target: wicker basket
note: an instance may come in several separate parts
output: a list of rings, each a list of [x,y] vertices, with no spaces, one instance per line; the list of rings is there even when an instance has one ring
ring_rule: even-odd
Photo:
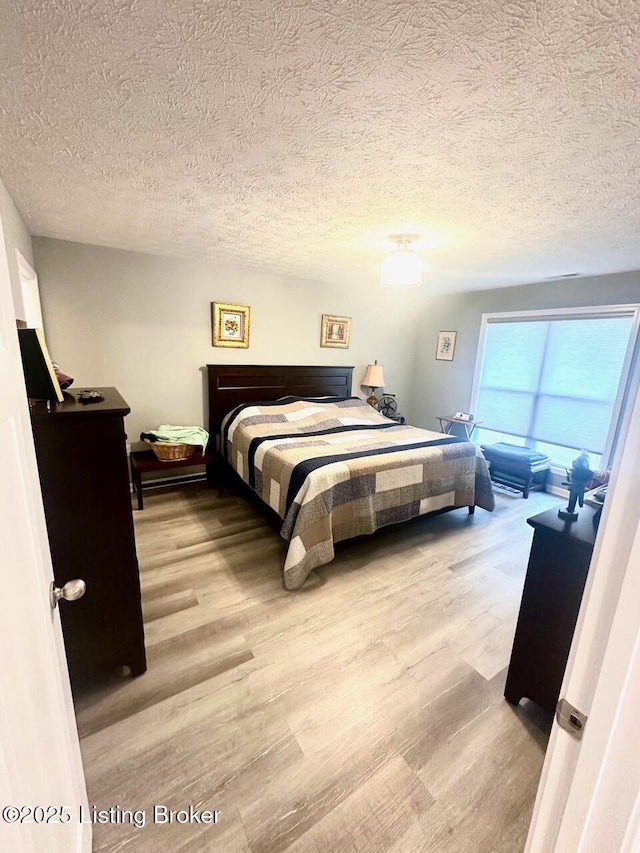
[[[164,462],[170,462],[181,461],[190,458],[198,448],[198,446],[173,442],[160,442],[162,441],[152,442],[146,439],[144,440],[151,448],[154,452],[158,460]]]

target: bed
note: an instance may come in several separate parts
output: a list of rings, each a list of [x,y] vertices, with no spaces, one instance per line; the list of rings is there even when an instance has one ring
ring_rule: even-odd
[[[282,575],[286,589],[299,589],[313,569],[333,561],[335,543],[375,531],[385,526],[438,511],[466,507],[472,512],[476,505],[492,512],[495,504],[486,462],[474,444],[457,437],[391,422],[358,398],[350,396],[352,372],[351,367],[231,366],[208,365],[210,431],[216,442],[215,460],[207,471],[211,480],[219,481],[221,475],[230,470],[282,521],[281,534],[289,544]]]

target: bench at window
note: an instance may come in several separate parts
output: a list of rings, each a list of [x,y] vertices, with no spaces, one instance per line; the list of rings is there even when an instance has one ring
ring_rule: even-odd
[[[488,463],[492,481],[521,490],[524,498],[528,498],[531,487],[539,486],[546,492],[550,469],[550,460],[548,456],[537,451],[506,443],[501,442],[490,445],[482,445],[481,448]]]

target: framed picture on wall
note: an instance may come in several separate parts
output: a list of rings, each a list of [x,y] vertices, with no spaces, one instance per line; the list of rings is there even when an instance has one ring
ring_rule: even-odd
[[[250,307],[239,305],[223,303],[212,303],[213,346],[249,348],[250,312]]]
[[[436,355],[436,360],[440,360],[453,361],[457,334],[457,331],[440,331],[438,337]]]
[[[35,400],[55,400],[63,403],[64,397],[48,350],[42,329],[19,328],[18,333],[19,341],[28,398]]]
[[[348,348],[350,340],[351,318],[324,314],[322,316],[320,347],[344,348]]]

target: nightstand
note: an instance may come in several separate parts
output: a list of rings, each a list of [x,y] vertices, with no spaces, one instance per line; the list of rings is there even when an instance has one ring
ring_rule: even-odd
[[[143,510],[142,478],[142,474],[146,472],[154,472],[196,466],[211,463],[213,458],[211,454],[201,453],[199,449],[191,456],[185,459],[169,461],[162,461],[157,458],[154,451],[133,451],[130,455],[132,481],[137,498],[137,510]]]

